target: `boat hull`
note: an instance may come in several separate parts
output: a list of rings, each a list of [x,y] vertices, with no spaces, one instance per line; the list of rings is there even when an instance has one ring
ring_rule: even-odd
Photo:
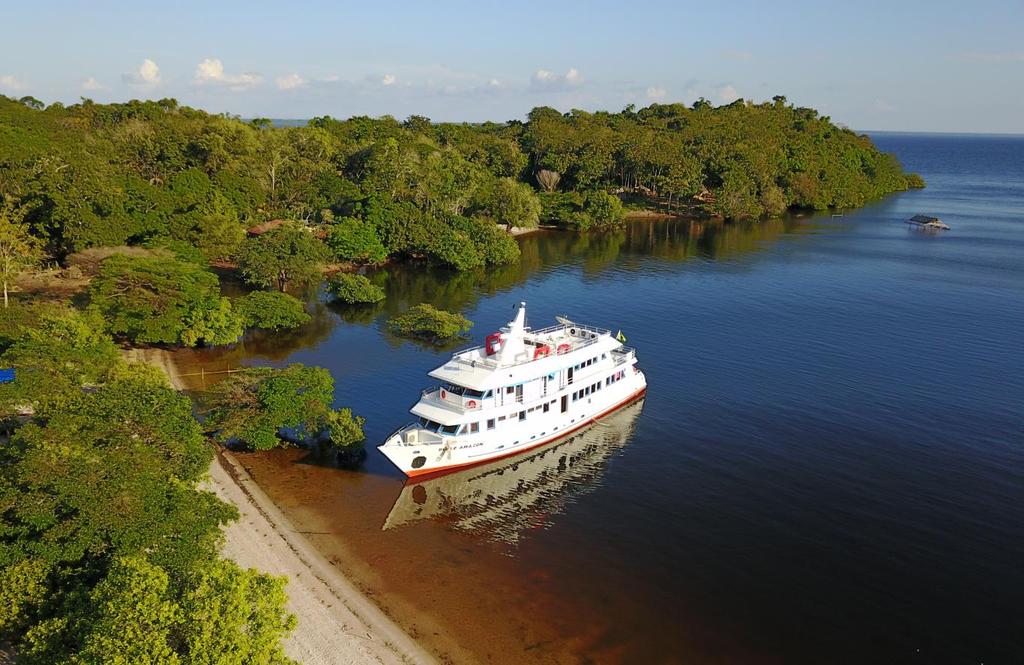
[[[453,459],[443,460],[444,454],[436,455],[441,447],[435,445],[434,450],[428,450],[432,454],[426,455],[414,446],[401,444],[398,433],[377,448],[410,479],[421,480],[435,477],[471,467],[518,455],[563,438],[638,400],[646,393],[646,381],[642,385],[611,405],[590,416],[585,416],[555,434],[539,438],[512,449],[498,448],[489,453],[483,453],[469,459],[457,460]],[[430,461],[419,468],[413,468],[413,460],[418,457],[427,457]]]

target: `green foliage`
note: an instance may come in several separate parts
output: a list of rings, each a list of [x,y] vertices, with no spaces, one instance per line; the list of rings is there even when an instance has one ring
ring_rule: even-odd
[[[306,324],[312,319],[306,311],[302,301],[285,293],[269,291],[256,291],[236,300],[234,304],[235,309],[242,318],[246,327],[273,330],[277,330],[295,328]]]
[[[376,303],[381,301],[386,297],[383,289],[375,285],[365,276],[345,273],[338,273],[328,281],[327,288],[334,298],[348,304],[371,303]]]
[[[923,178],[919,174],[915,173],[907,174],[907,184],[908,188],[913,189],[920,189],[926,187],[926,184]]]
[[[161,238],[190,243],[211,260],[227,259],[240,244],[242,226],[277,218],[327,221],[348,216],[372,227],[387,255],[429,255],[431,221],[445,214],[479,216],[503,225],[531,226],[537,218],[588,226],[581,203],[573,210],[547,205],[538,213],[534,186],[548,194],[608,191],[667,206],[699,195],[710,211],[729,216],[762,216],[793,207],[853,207],[888,193],[922,185],[920,178],[906,175],[893,157],[879,152],[867,137],[840,127],[811,109],[794,107],[780,96],[758,104],[739,100],[717,108],[702,99],[692,105],[660,104],[614,113],[533,109],[525,123],[442,124],[414,118],[402,124],[391,118],[315,119],[303,127],[276,127],[203,113],[168,100],[102,105],[90,102],[44,109],[0,97],[0,195],[24,211],[24,223],[56,259],[93,245],[135,245]],[[367,234],[348,223],[337,234],[335,251],[340,258],[375,262],[382,254]],[[452,249],[450,239],[439,241],[435,257],[457,267],[478,267],[470,252]],[[279,284],[279,275],[254,268],[250,274],[254,282]]]
[[[237,254],[239,268],[245,280],[251,284],[264,287],[275,286],[283,292],[290,283],[301,287],[317,283],[321,277],[323,265],[327,258],[327,251],[323,243],[313,235],[310,229],[295,222],[288,222],[258,236],[246,239],[241,245]]]
[[[103,315],[111,332],[139,343],[183,344],[188,346],[228,344],[237,340],[242,334],[241,319],[232,311],[230,302],[219,294],[219,283],[215,275],[198,265],[160,257],[136,257],[116,255],[105,260],[89,288],[91,305]]]
[[[16,368],[16,381],[0,385],[0,406],[9,412],[23,406],[28,406],[41,413],[57,409],[83,386],[93,386],[100,382],[118,362],[118,350],[103,329],[103,321],[94,313],[80,313],[73,310],[44,311],[30,326],[23,329],[0,359],[6,367]]]
[[[331,409],[333,397],[333,379],[324,368],[292,364],[285,368],[249,368],[231,375],[211,388],[205,397],[208,415],[205,425],[220,442],[240,441],[255,450],[266,450],[282,445],[282,434],[307,439],[317,439],[337,426],[341,428],[345,418]],[[358,440],[362,440],[363,419],[349,414],[350,422],[359,429]],[[350,431],[342,445],[350,445],[353,437]],[[338,429],[339,434],[345,433],[345,429]]]
[[[392,332],[398,335],[423,339],[430,341],[442,342],[456,338],[469,331],[473,323],[460,314],[438,309],[431,305],[424,303],[413,307],[403,314],[395,316],[388,321],[388,325]]]
[[[4,307],[8,307],[8,292],[13,287],[15,279],[22,273],[37,264],[43,256],[41,240],[30,233],[29,226],[23,220],[24,214],[9,201],[0,201],[0,285],[2,285]]]
[[[331,225],[326,241],[327,246],[338,259],[366,263],[379,263],[387,257],[387,251],[381,242],[373,225],[354,218],[343,218]]]
[[[88,392],[80,392],[49,414],[45,422],[25,424],[17,430],[0,469],[0,515],[4,529],[0,533],[0,565],[35,557],[53,564],[68,563],[113,552],[146,553],[152,560],[177,570],[185,569],[193,561],[215,555],[219,535],[216,528],[234,513],[211,494],[192,488],[208,467],[212,456],[193,417],[190,401],[150,376],[128,374]]]
[[[497,223],[508,227],[534,228],[539,224],[541,205],[536,193],[527,185],[516,181],[511,178],[505,177],[496,179],[477,189],[472,206],[473,210],[488,217]]]

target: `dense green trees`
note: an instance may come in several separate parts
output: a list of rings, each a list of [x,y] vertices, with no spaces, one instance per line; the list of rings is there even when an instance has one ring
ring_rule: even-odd
[[[371,282],[365,276],[343,273],[339,273],[331,278],[328,282],[327,287],[328,292],[336,299],[347,304],[353,304],[376,303],[384,300],[385,296],[384,290]]]
[[[322,368],[293,364],[285,368],[249,368],[231,375],[211,388],[205,398],[208,414],[206,426],[221,442],[240,442],[256,450],[267,450],[282,444],[284,437],[315,440],[326,435],[334,445],[345,447],[354,445],[363,440],[362,428],[363,418],[353,415],[349,409],[332,410],[333,392],[333,379],[328,371]]]
[[[460,314],[439,309],[429,304],[424,303],[414,306],[404,313],[391,318],[388,322],[389,329],[399,336],[412,337],[434,342],[442,343],[455,339],[469,331],[473,323]]]
[[[327,255],[326,247],[313,235],[310,229],[294,222],[282,224],[260,235],[245,239],[236,254],[240,271],[247,282],[260,286],[276,286],[282,293],[289,284],[305,287],[319,282]]]
[[[0,640],[11,641],[20,661],[29,665],[72,662],[287,663],[279,642],[295,623],[285,610],[284,582],[218,559],[222,525],[236,516],[234,509],[197,486],[213,459],[187,398],[172,389],[158,369],[120,362],[78,315],[48,315],[38,331],[27,330],[8,350],[6,358],[31,359],[41,372],[71,369],[60,386],[60,408],[44,405],[0,447]],[[32,375],[20,368],[13,389],[23,382],[38,383]],[[48,336],[62,337],[47,345]]]
[[[279,330],[299,327],[309,322],[312,318],[305,310],[303,302],[289,294],[273,291],[256,291],[234,301],[234,307],[242,319],[246,327],[268,330]]]
[[[669,206],[696,196],[711,213],[738,218],[777,214],[789,207],[853,207],[890,192],[924,185],[919,177],[905,175],[893,157],[879,152],[868,138],[838,126],[811,109],[793,107],[781,97],[759,104],[739,100],[725,106],[666,104],[614,113],[533,109],[525,123],[435,124],[417,116],[402,124],[391,118],[312,119],[305,127],[273,128],[179,106],[175,100],[102,105],[90,102],[42,109],[0,96],[0,198],[21,210],[28,228],[56,260],[83,248],[103,245],[189,243],[210,260],[228,260],[241,249],[254,281],[280,286],[280,273],[268,276],[267,265],[252,254],[259,241],[243,241],[243,227],[273,219],[291,219],[325,239],[336,259],[375,263],[385,255],[425,256],[458,268],[516,260],[513,251],[490,256],[470,236],[471,252],[452,252],[452,241],[466,243],[465,236],[437,237],[437,228],[463,216],[506,226],[532,226],[539,219],[587,227],[582,204],[600,191]],[[541,206],[537,193],[573,196],[579,204]]]
[[[200,344],[215,345],[235,342],[242,334],[242,319],[233,311],[229,300],[221,296],[217,277],[204,267],[169,256],[135,256],[115,255],[103,261],[89,288],[90,304],[101,313],[110,331],[116,335],[123,335],[134,342],[178,344],[193,346]]]
[[[15,279],[26,269],[37,263],[42,257],[41,240],[31,234],[28,225],[22,221],[21,211],[15,207],[12,201],[0,201],[0,280],[2,284],[4,308],[8,307],[8,293]]]

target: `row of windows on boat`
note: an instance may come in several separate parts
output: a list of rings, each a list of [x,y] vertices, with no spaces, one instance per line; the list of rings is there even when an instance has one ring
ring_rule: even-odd
[[[492,430],[504,422],[526,421],[529,413],[537,411],[548,413],[558,400],[556,399],[509,415],[488,419],[484,422],[479,421],[457,425],[444,425],[423,417],[419,418],[419,424],[423,429],[444,434],[454,435],[479,433],[482,424],[488,430]],[[610,386],[625,377],[625,371],[619,371],[609,377],[573,392],[571,397],[572,401],[577,401],[601,390],[603,386]]]
[[[483,399],[493,397],[493,390],[482,391],[454,384],[448,383],[443,386],[445,391],[452,394],[474,399]],[[606,359],[607,353],[602,353],[599,359],[597,356],[572,366],[571,370],[577,371],[593,365],[599,361]],[[513,393],[515,389],[514,385],[505,387],[506,393]],[[550,373],[547,380],[555,380],[555,375]]]

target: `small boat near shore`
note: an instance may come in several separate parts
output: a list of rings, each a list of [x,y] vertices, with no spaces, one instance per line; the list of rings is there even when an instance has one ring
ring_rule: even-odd
[[[625,346],[622,334],[613,335],[610,330],[579,324],[561,317],[556,325],[532,331],[526,324],[526,302],[522,302],[513,320],[498,332],[488,335],[484,345],[456,352],[448,362],[428,374],[442,383],[425,390],[410,411],[419,419],[396,430],[378,449],[408,477],[440,473],[517,454],[563,437],[636,400],[646,392],[646,376],[637,366],[636,349]]]
[[[928,230],[950,230],[950,226],[946,224],[936,217],[920,214],[916,214],[905,222],[909,225]]]

